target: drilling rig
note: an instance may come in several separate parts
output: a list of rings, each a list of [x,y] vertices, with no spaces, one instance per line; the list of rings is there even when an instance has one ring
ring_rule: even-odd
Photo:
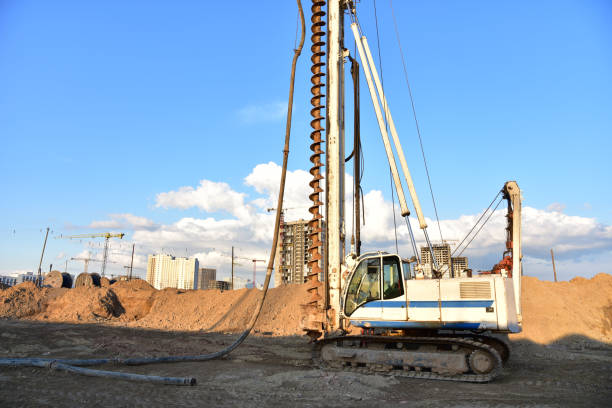
[[[521,332],[522,323],[520,298],[521,268],[521,195],[516,181],[506,182],[499,194],[507,201],[506,249],[500,262],[490,272],[474,276],[445,276],[437,262],[427,230],[427,225],[367,40],[361,29],[353,1],[329,0],[325,11],[326,1],[312,0],[311,28],[312,155],[311,206],[308,288],[308,298],[303,306],[302,328],[317,346],[324,364],[341,369],[386,371],[398,376],[455,381],[488,382],[498,375],[509,356],[509,348],[504,338],[509,333]],[[414,255],[411,259],[382,251],[359,253],[359,240],[346,254],[344,201],[345,169],[344,64],[350,60],[352,65],[355,101],[355,149],[357,145],[359,125],[358,70],[361,65],[375,112],[401,211],[410,235]],[[410,212],[404,192],[404,183],[408,190],[429,254],[428,265],[419,257],[415,237],[409,220]],[[344,44],[345,20],[349,20],[358,56],[351,56]],[[400,177],[396,157],[405,180]],[[325,154],[320,147],[325,139]]]

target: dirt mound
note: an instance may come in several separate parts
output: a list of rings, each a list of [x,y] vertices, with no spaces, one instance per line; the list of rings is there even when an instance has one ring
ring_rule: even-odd
[[[48,289],[44,288],[43,289],[37,288],[33,282],[25,282],[18,285],[5,289],[0,292],[0,317],[17,318],[21,318],[31,316],[44,310]]]
[[[128,326],[170,330],[198,330],[220,332],[241,332],[247,325],[262,294],[260,290],[244,289],[235,291],[155,289],[145,281],[137,280],[116,282],[110,288],[82,287],[71,289],[38,288],[30,282],[0,291],[0,318],[25,318],[41,320],[94,322],[102,320]],[[603,342],[612,343],[612,275],[600,274],[590,279],[576,278],[568,282],[555,283],[524,276],[522,289],[523,321],[523,333],[512,335],[512,339],[526,339],[539,343],[549,343],[571,335],[581,335]],[[302,334],[299,325],[301,314],[301,303],[307,298],[306,285],[291,285],[269,290],[254,332],[281,336]]]
[[[522,288],[523,333],[512,335],[511,339],[527,339],[539,343],[549,343],[570,335],[583,335],[599,341],[612,343],[612,276],[601,273],[590,279],[579,277],[575,278],[568,282],[559,282],[541,281],[534,277],[524,277]]]
[[[152,286],[146,281],[142,279],[134,279],[130,281],[124,280],[119,280],[112,284],[112,288],[117,288],[121,287],[121,288],[144,289],[155,290],[153,286]]]
[[[122,315],[124,310],[115,293],[111,290],[106,288],[84,287],[78,287],[64,292],[62,296],[59,296],[53,299],[48,299],[45,311],[38,317],[55,321],[96,321],[102,319],[108,319]]]
[[[157,293],[155,289],[145,281],[139,280],[121,281],[117,282],[112,285],[112,290],[116,295],[125,312],[120,316],[122,320],[130,321],[134,320],[138,320],[149,314]]]
[[[200,330],[222,332],[238,332],[244,330],[247,326],[262,294],[260,290],[244,289],[233,291],[206,290],[188,291],[172,289],[165,289],[155,293],[149,299],[153,300],[149,313],[143,319],[129,325],[167,329],[190,330]],[[303,334],[299,328],[300,312],[300,305],[306,296],[306,289],[304,285],[293,285],[280,288],[273,288],[269,290],[261,314],[255,327],[255,332],[269,333],[276,335],[290,335]]]

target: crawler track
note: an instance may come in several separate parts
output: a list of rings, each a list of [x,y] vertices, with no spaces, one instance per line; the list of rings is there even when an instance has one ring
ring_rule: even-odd
[[[493,380],[501,373],[503,364],[502,358],[496,348],[475,338],[437,337],[362,336],[344,336],[328,337],[317,342],[317,354],[315,358],[325,367],[337,370],[364,373],[372,373],[410,378],[479,383],[485,383]],[[468,369],[463,372],[455,372],[437,367],[425,367],[421,364],[412,365],[409,361],[396,358],[365,362],[358,362],[350,356],[356,351],[363,354],[364,350],[392,350],[391,354],[398,355],[405,352],[406,360],[414,360],[412,350],[393,350],[393,346],[402,348],[425,347],[436,349],[441,348],[456,360],[459,354],[465,356]],[[477,373],[472,370],[472,361],[476,355],[482,356],[492,363],[492,368],[488,369],[486,373]],[[338,354],[342,357],[331,360],[323,358],[332,354]]]

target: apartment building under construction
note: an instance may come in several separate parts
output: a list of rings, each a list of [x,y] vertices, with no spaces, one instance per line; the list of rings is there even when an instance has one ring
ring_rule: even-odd
[[[460,277],[468,268],[468,257],[451,257],[451,251],[450,246],[447,242],[442,244],[433,244],[432,247],[435,258],[443,278],[456,277]],[[426,276],[431,277],[432,273],[432,259],[430,250],[426,245],[421,248],[421,261],[423,264],[423,271]]]
[[[304,283],[306,277],[308,272],[308,267],[307,263],[309,258],[308,252],[308,248],[310,244],[308,221],[304,220],[283,222],[279,234],[279,243],[275,260],[275,277],[274,281],[276,287],[284,284],[299,283]]]

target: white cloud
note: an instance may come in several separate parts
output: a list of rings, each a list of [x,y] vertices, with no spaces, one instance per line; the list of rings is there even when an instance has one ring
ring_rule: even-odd
[[[270,122],[281,120],[286,117],[287,111],[287,102],[281,101],[258,104],[253,104],[243,107],[237,112],[239,119],[243,122],[248,124]]]
[[[200,185],[196,188],[189,186],[178,188],[180,190],[160,193],[156,197],[156,207],[167,208],[189,209],[195,207],[207,212],[226,211],[237,217],[243,216],[245,212],[251,211],[244,203],[245,194],[234,191],[227,183],[221,182],[215,182],[207,180],[201,180]]]
[[[287,171],[283,201],[283,206],[286,210],[286,215],[292,219],[297,219],[302,218],[306,219],[310,218],[308,208],[311,204],[309,196],[312,190],[308,183],[313,179],[309,172],[302,170],[295,170],[293,171]],[[257,165],[253,170],[245,179],[245,184],[254,188],[256,192],[266,196],[252,201],[253,205],[263,210],[276,207],[280,188],[281,166],[273,162]]]
[[[232,246],[236,246],[236,253],[243,257],[265,259],[271,245],[275,213],[265,211],[270,207],[275,207],[281,170],[279,165],[271,162],[257,165],[243,180],[249,194],[235,190],[227,183],[202,180],[196,188],[188,186],[157,194],[156,207],[184,209],[198,208],[207,213],[204,217],[184,217],[169,224],[155,224],[152,220],[130,214],[111,214],[106,224],[99,220],[91,224],[111,228],[123,228],[128,224],[134,231],[132,238],[136,245],[135,267],[146,268],[146,255],[162,251],[177,256],[197,256],[202,266],[217,266],[219,272],[228,273],[230,263],[227,258]],[[598,223],[595,218],[572,216],[558,211],[559,207],[544,210],[527,206],[523,208],[523,249],[526,274],[548,276],[549,249],[554,248],[560,270],[568,276],[612,271],[602,254],[612,254],[612,226]],[[365,225],[362,229],[363,249],[395,250],[394,222],[391,202],[377,189],[365,193]],[[489,269],[501,258],[505,244],[505,210],[497,210],[464,253],[470,257],[470,264],[475,270]],[[297,209],[286,211],[285,219],[311,218],[308,212],[311,174],[302,170],[288,171],[284,207]],[[441,226],[445,239],[462,239],[481,214],[471,214],[452,219],[441,220]],[[402,255],[411,256],[408,230],[396,204],[398,244]],[[123,265],[129,264],[131,245],[113,244],[112,259]],[[351,231],[352,190],[347,187],[346,201],[347,219],[346,227],[347,247],[350,241]],[[424,244],[417,220],[413,215],[411,222],[419,246]],[[253,263],[247,261],[235,269],[237,273],[248,277]],[[437,227],[431,219],[427,219],[432,240],[438,238]],[[347,174],[347,186],[351,185],[353,179]],[[115,264],[108,267],[119,269]],[[102,257],[100,251],[94,256]]]
[[[97,229],[152,229],[156,227],[154,222],[146,218],[127,213],[122,214],[109,214],[110,220],[94,221],[87,227]]]
[[[32,272],[32,270],[20,269],[16,269],[18,270],[4,270],[0,271],[0,275],[10,276],[12,277],[16,277],[21,274],[24,274],[28,272]]]

